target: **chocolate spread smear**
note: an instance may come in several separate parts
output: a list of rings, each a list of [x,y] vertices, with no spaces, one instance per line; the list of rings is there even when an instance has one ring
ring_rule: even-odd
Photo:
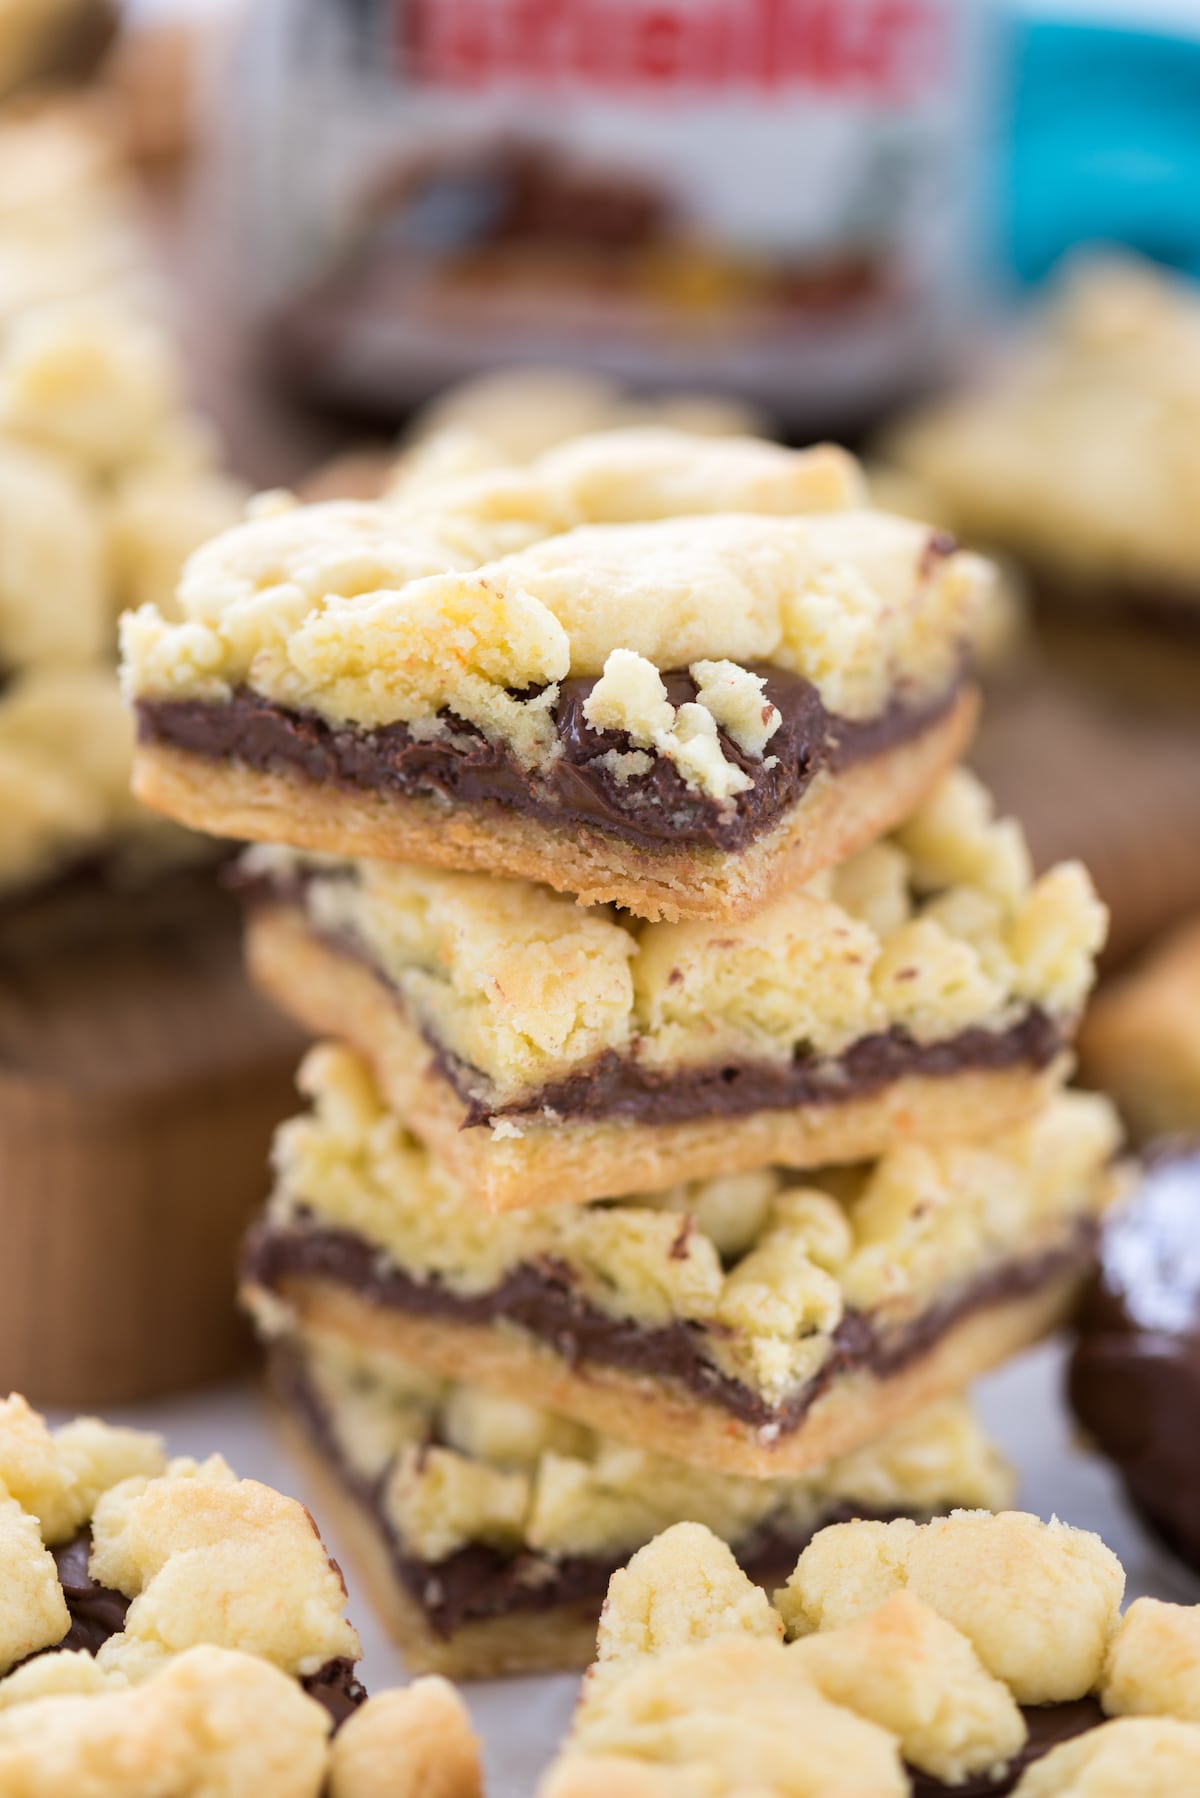
[[[488,1325],[502,1318],[546,1342],[568,1363],[622,1367],[670,1381],[750,1425],[778,1435],[796,1430],[822,1393],[841,1375],[863,1367],[882,1379],[900,1370],[931,1348],[951,1326],[978,1308],[1031,1294],[1060,1276],[1086,1264],[1096,1237],[1092,1219],[1078,1219],[1068,1239],[1053,1249],[1001,1263],[902,1325],[882,1329],[869,1315],[847,1310],[834,1334],[832,1352],[816,1375],[780,1405],[772,1405],[757,1391],[716,1367],[706,1356],[706,1330],[686,1320],[652,1328],[606,1313],[577,1290],[568,1265],[547,1257],[512,1267],[498,1285],[481,1294],[460,1294],[434,1277],[419,1280],[388,1261],[377,1247],[349,1230],[321,1226],[310,1213],[301,1212],[290,1227],[264,1219],[251,1230],[244,1252],[243,1277],[249,1284],[273,1290],[298,1277],[326,1281],[345,1287],[372,1305],[417,1315],[444,1316],[465,1323]]]
[[[596,680],[573,677],[562,682],[552,712],[560,752],[543,770],[525,770],[502,742],[489,741],[475,725],[445,712],[439,737],[418,739],[403,722],[371,729],[331,723],[313,711],[288,709],[242,686],[228,702],[142,699],[137,702],[139,740],[215,759],[234,759],[259,772],[290,771],[322,784],[519,812],[554,828],[582,826],[600,829],[652,851],[702,847],[736,853],[774,825],[800,798],[817,773],[872,757],[921,733],[950,711],[964,683],[961,676],[931,702],[898,698],[874,718],[854,722],[827,711],[813,682],[770,664],[751,665],[765,679],[764,696],[780,712],[781,722],[759,760],[745,754],[722,729],[718,733],[723,754],[747,774],[752,785],[730,801],[720,802],[687,785],[672,761],[656,754],[648,771],[622,781],[604,757],[636,747],[625,732],[592,730],[582,708]],[[696,698],[696,684],[685,670],[662,677],[675,706]]]

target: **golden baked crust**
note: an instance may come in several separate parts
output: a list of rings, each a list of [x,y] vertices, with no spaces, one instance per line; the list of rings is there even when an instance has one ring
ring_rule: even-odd
[[[1111,1093],[1134,1135],[1139,1139],[1200,1129],[1200,919],[1193,919],[1155,949],[1141,965],[1102,987],[1089,1010],[1079,1040],[1081,1067],[1088,1082]]]
[[[938,1401],[966,1388],[974,1379],[1062,1325],[1078,1300],[1082,1273],[1053,1278],[1033,1294],[978,1307],[944,1331],[930,1349],[884,1378],[859,1370],[838,1376],[808,1411],[800,1428],[786,1433],[747,1422],[665,1380],[602,1365],[574,1368],[533,1338],[511,1330],[407,1314],[370,1303],[334,1283],[300,1275],[283,1278],[267,1297],[282,1302],[293,1325],[341,1339],[352,1347],[391,1356],[452,1379],[473,1380],[502,1396],[526,1399],[610,1435],[716,1472],[766,1479],[799,1475],[850,1453]],[[244,1289],[244,1297],[253,1303],[257,1292]]]
[[[1140,1719],[1094,1726],[1029,1767],[1015,1790],[1029,1798],[1071,1793],[1092,1798],[1165,1798],[1194,1784],[1200,1746],[1188,1699],[1175,1711],[1181,1664],[1194,1656],[1195,1608],[1165,1605],[1118,1620],[1125,1575],[1115,1558],[1094,1535],[1018,1513],[957,1512],[931,1523],[849,1523],[823,1530],[806,1549],[773,1612],[735,1566],[726,1546],[698,1525],[677,1525],[645,1548],[610,1582],[596,1654],[564,1752],[542,1788],[544,1798],[583,1798],[605,1774],[610,1792],[731,1797],[752,1792],[909,1791],[907,1776],[871,1786],[860,1781],[852,1748],[839,1785],[824,1769],[840,1733],[812,1697],[885,1733],[908,1767],[950,1784],[999,1772],[1025,1745],[1027,1728],[1017,1704],[1067,1703],[1095,1692],[1109,1711],[1111,1654],[1149,1676]],[[1155,1684],[1165,1662],[1176,1669],[1173,1679]]]
[[[543,882],[587,905],[612,903],[650,920],[741,919],[872,841],[909,814],[966,750],[979,706],[975,690],[966,690],[947,713],[912,740],[854,764],[835,776],[822,771],[776,824],[735,856],[711,848],[653,851],[579,824],[566,833],[550,832],[528,816],[387,793],[328,789],[288,770],[260,773],[165,745],[141,744],[134,755],[133,788],[143,802],[190,826],[224,836],[344,855],[408,861]]]

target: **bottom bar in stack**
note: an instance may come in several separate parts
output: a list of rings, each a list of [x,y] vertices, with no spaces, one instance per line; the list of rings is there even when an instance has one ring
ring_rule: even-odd
[[[962,1398],[944,1399],[854,1454],[800,1477],[766,1481],[705,1472],[625,1444],[523,1402],[496,1398],[475,1386],[426,1376],[388,1356],[357,1353],[326,1337],[293,1335],[276,1338],[271,1350],[271,1378],[292,1439],[322,1486],[323,1513],[336,1519],[409,1666],[468,1678],[584,1667],[592,1657],[598,1615],[611,1574],[660,1530],[680,1520],[701,1521],[731,1545],[743,1569],[767,1588],[782,1581],[813,1534],[830,1523],[855,1518],[927,1517],[959,1507],[1001,1508],[1012,1499],[1012,1475]]]
[[[244,1294],[277,1330],[301,1327],[563,1414],[596,1430],[713,1471],[764,1478],[804,1473],[857,1449],[1055,1327],[1071,1306],[1093,1251],[1097,1219],[1116,1189],[1112,1161],[1119,1133],[1111,1107],[1099,1096],[1060,1093],[1024,1123],[984,1142],[903,1143],[866,1167],[793,1176],[766,1169],[623,1199],[489,1216],[383,1105],[364,1062],[329,1046],[310,1055],[302,1077],[316,1109],[284,1127],[277,1140],[278,1190],[245,1249]]]

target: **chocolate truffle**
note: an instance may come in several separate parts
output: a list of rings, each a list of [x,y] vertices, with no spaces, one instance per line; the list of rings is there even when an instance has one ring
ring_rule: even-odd
[[[1078,1339],[1069,1370],[1069,1398],[1075,1413],[1097,1445],[1118,1467],[1131,1502],[1155,1532],[1187,1563],[1200,1571],[1200,1138],[1175,1139],[1147,1153],[1139,1183],[1129,1202],[1109,1217],[1099,1247],[1099,1270],[1080,1314]]]

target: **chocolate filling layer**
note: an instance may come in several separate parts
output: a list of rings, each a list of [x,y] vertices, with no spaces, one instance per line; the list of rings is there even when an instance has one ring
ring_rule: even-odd
[[[92,1538],[90,1529],[84,1528],[68,1541],[51,1549],[70,1619],[70,1628],[54,1649],[84,1651],[94,1657],[105,1643],[123,1630],[131,1601],[118,1591],[93,1581],[89,1571]],[[336,1729],[368,1696],[355,1675],[353,1662],[339,1657],[325,1664],[314,1674],[299,1679],[305,1691],[326,1708]]]
[[[1067,1240],[1052,1250],[1003,1262],[903,1325],[881,1330],[868,1314],[847,1311],[833,1336],[833,1350],[816,1376],[781,1404],[772,1406],[759,1392],[719,1369],[706,1356],[706,1328],[684,1320],[652,1328],[605,1313],[576,1289],[569,1266],[550,1258],[514,1266],[497,1286],[476,1296],[457,1293],[436,1278],[417,1279],[390,1263],[379,1249],[351,1231],[322,1226],[302,1212],[296,1225],[282,1228],[264,1219],[252,1229],[244,1250],[243,1277],[250,1284],[272,1289],[295,1277],[328,1281],[347,1288],[373,1306],[487,1326],[503,1319],[545,1342],[568,1363],[615,1366],[675,1382],[704,1401],[773,1436],[795,1431],[822,1393],[842,1374],[864,1368],[880,1379],[896,1373],[927,1351],[959,1320],[982,1307],[1031,1294],[1060,1275],[1085,1264],[1096,1235],[1092,1219],[1078,1219]]]
[[[584,704],[596,680],[573,678],[561,683],[552,713],[560,753],[542,771],[524,769],[504,744],[488,740],[477,727],[446,712],[437,738],[418,737],[403,723],[370,729],[332,724],[314,712],[286,709],[243,686],[226,703],[142,699],[137,702],[139,740],[215,759],[234,759],[259,772],[290,771],[322,784],[415,797],[437,797],[456,805],[519,812],[553,828],[576,825],[600,829],[648,849],[708,848],[736,853],[766,831],[800,798],[817,773],[862,761],[917,736],[950,711],[962,686],[961,678],[931,703],[912,705],[899,698],[875,718],[854,722],[828,712],[812,682],[768,663],[753,667],[765,680],[764,697],[778,709],[782,721],[759,760],[748,756],[720,729],[722,753],[750,777],[749,789],[722,803],[687,785],[672,761],[656,754],[648,771],[621,781],[605,757],[635,748],[626,732],[593,730],[584,719]],[[663,676],[669,697],[675,706],[696,698],[696,684],[685,670]]]
[[[861,1038],[839,1056],[819,1056],[799,1047],[785,1063],[733,1060],[663,1069],[648,1066],[633,1056],[607,1051],[586,1067],[500,1106],[480,1094],[486,1077],[446,1049],[429,1030],[417,1025],[434,1051],[437,1067],[464,1106],[463,1128],[487,1125],[495,1118],[525,1116],[541,1119],[550,1111],[561,1121],[626,1121],[662,1126],[713,1117],[734,1119],[760,1112],[843,1102],[867,1096],[904,1077],[947,1077],[967,1071],[993,1071],[1021,1067],[1038,1070],[1049,1066],[1065,1047],[1062,1028],[1039,1007],[1031,1007],[1018,1021],[1002,1029],[968,1027],[939,1042],[921,1043],[899,1026]],[[259,875],[229,879],[252,907],[280,903],[305,907],[305,889],[315,880],[333,877],[324,870],[276,882]],[[310,922],[311,932],[337,952],[363,963],[407,1012],[403,994],[353,933],[323,931]]]

